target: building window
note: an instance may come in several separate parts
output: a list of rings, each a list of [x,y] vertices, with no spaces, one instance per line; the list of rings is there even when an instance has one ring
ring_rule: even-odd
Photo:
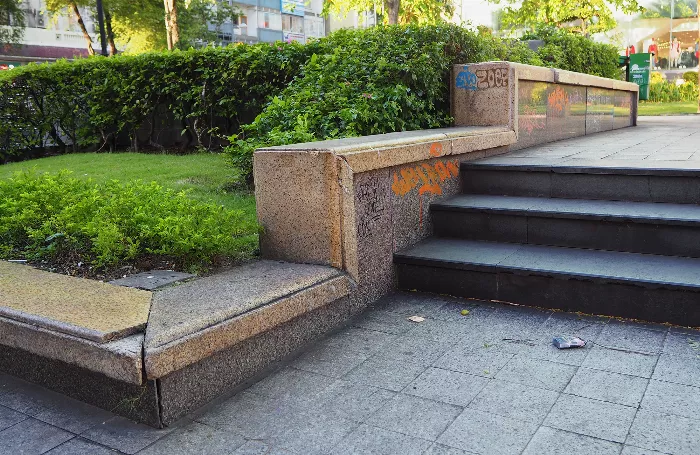
[[[303,17],[288,15],[282,15],[282,30],[291,32],[296,33],[304,33],[304,19]]]
[[[258,11],[258,28],[268,29],[281,30],[282,26],[282,21],[281,16],[282,15],[267,11]]]
[[[233,21],[234,29],[235,31],[235,29],[239,30],[238,34],[243,35],[247,35],[248,33],[248,17],[244,15],[240,15],[242,16],[235,17]]]

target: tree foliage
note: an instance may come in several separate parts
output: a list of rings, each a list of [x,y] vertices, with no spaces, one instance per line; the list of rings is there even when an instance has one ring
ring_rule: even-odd
[[[542,24],[568,28],[579,33],[586,34],[606,31],[614,28],[616,24],[611,7],[616,10],[631,13],[644,11],[636,0],[488,0],[492,3],[503,6],[503,11],[501,17],[503,25],[507,28],[534,28]]]
[[[25,19],[23,11],[21,9],[21,1],[17,0],[0,0],[0,51],[7,47],[18,44],[21,42],[24,35]],[[12,27],[2,27],[10,25]]]
[[[323,15],[333,14],[345,17],[349,11],[373,11],[378,12],[378,16],[385,24],[437,24],[452,16],[454,12],[454,5],[453,0],[329,0],[324,2]]]
[[[671,0],[657,0],[647,7],[642,16],[645,18],[659,18],[663,17],[667,18],[671,18]],[[696,0],[674,0],[673,14],[673,18],[684,18],[695,17],[697,14],[697,5]]]

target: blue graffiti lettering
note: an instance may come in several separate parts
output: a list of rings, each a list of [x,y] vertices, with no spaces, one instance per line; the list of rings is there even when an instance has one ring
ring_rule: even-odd
[[[478,82],[476,74],[469,71],[465,65],[463,71],[459,72],[456,79],[456,88],[461,89],[467,90],[476,91],[478,87]]]

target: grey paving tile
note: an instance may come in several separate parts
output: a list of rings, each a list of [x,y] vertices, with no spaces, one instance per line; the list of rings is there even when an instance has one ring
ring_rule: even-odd
[[[330,416],[322,413],[310,412],[305,412],[291,416],[283,423],[270,426],[272,430],[267,439],[274,446],[286,449],[293,453],[313,455],[327,453],[348,435],[360,425],[356,423],[345,419]]]
[[[633,446],[655,450],[676,455],[697,455],[700,451],[700,432],[697,420],[689,419],[684,417],[643,410],[637,413],[629,433],[626,443]]]
[[[395,392],[362,384],[342,380],[338,380],[321,394],[317,399],[314,405],[324,413],[333,416],[347,419],[358,422],[363,422],[389,400],[394,397]]]
[[[391,312],[375,312],[366,313],[354,321],[353,322],[353,326],[397,335],[403,334],[412,329],[412,322],[408,321],[404,315]]]
[[[695,419],[700,419],[700,388],[684,385],[666,382],[651,380],[642,401],[642,409],[668,414],[672,414]]]
[[[404,393],[459,406],[467,406],[486,385],[488,383],[488,379],[478,376],[437,368],[428,368],[417,378],[402,391]]]
[[[262,441],[256,440],[250,440],[240,447],[234,452],[226,452],[235,455],[291,455],[291,452],[283,448],[274,447]]]
[[[477,350],[470,351],[454,350],[448,352],[434,363],[433,366],[440,368],[487,377],[494,377],[508,362],[514,355],[504,352],[500,352],[495,349],[484,348]]]
[[[432,319],[471,325],[475,324],[490,316],[496,310],[493,306],[485,302],[465,299],[457,299],[459,300],[449,301],[437,307],[427,308],[425,312],[426,316]],[[470,312],[466,315],[462,315],[462,311],[466,309]]]
[[[596,369],[647,378],[650,378],[654,370],[658,357],[657,355],[652,355],[639,353],[627,352],[594,346],[590,351],[581,366],[587,368]]]
[[[431,444],[429,441],[423,440],[398,433],[366,425],[362,425],[354,431],[346,438],[333,448],[332,453],[335,455],[356,455],[360,454],[373,455],[418,455],[423,454]]]
[[[349,349],[360,352],[373,353],[385,344],[398,337],[396,335],[374,330],[370,330],[357,327],[349,327],[319,343],[319,345],[330,346],[343,346]]]
[[[621,447],[620,444],[548,427],[542,426],[537,431],[522,454],[525,455],[569,455],[574,453],[579,454],[604,455],[619,455]]]
[[[653,374],[652,378],[658,380],[700,387],[700,358],[669,355],[663,354],[660,357]]]
[[[102,424],[92,427],[81,434],[82,437],[89,440],[120,451],[129,454],[134,454],[151,444],[172,432],[176,428],[172,427],[164,429],[156,429],[142,424],[138,424],[121,417],[114,417]]]
[[[392,312],[402,314],[407,316],[414,315],[423,315],[428,308],[439,304],[439,299],[432,295],[416,292],[396,292],[383,298],[371,305],[368,309],[371,312]]]
[[[435,443],[422,455],[471,455],[474,453],[470,453],[463,450],[454,448],[440,444]]]
[[[242,435],[229,431],[222,431],[197,422],[191,422],[180,428],[141,451],[138,455],[217,455],[231,452],[246,443],[246,439]]]
[[[306,401],[313,400],[315,396],[330,386],[336,379],[319,374],[300,370],[289,367],[271,374],[249,388],[248,390],[257,394],[275,398],[281,401],[289,402],[294,401]]]
[[[19,412],[13,410],[3,406],[0,406],[0,431],[12,426],[28,418],[28,416]]]
[[[77,434],[93,426],[98,425],[108,420],[114,416],[112,413],[76,400],[61,396],[54,401],[46,403],[45,407],[34,415],[35,418],[44,422]]]
[[[406,333],[406,336],[424,338],[438,342],[448,342],[455,343],[462,339],[468,332],[469,328],[466,324],[448,321],[443,321],[435,319],[426,319],[423,322],[414,324],[414,327]]]
[[[20,384],[2,395],[0,395],[0,404],[7,407],[25,414],[32,416],[63,400],[64,396],[27,382]]]
[[[515,419],[537,423],[541,423],[557,400],[559,393],[549,390],[528,386],[521,384],[502,381],[496,379],[489,382],[474,400],[469,404],[469,408],[491,413]]]
[[[544,425],[555,428],[620,443],[624,442],[631,424],[635,416],[636,408],[569,395],[563,393],[545,420]]]
[[[462,407],[447,404],[403,394],[398,394],[388,402],[367,420],[367,424],[388,430],[428,440],[435,440],[454,420],[462,411]]]
[[[394,361],[405,362],[421,365],[426,367],[431,365],[446,352],[454,346],[454,343],[433,341],[427,338],[407,336],[403,336],[398,338],[383,346],[377,351],[377,355]]]
[[[424,371],[426,367],[416,364],[398,361],[379,356],[376,356],[369,359],[346,375],[343,379],[348,381],[382,388],[398,392],[404,388]]]
[[[303,355],[293,362],[292,366],[298,369],[327,376],[336,377],[341,377],[370,357],[370,353],[351,350],[344,346],[323,345],[303,354]]]
[[[581,348],[571,349],[564,349],[560,350],[553,346],[552,339],[548,339],[544,340],[539,340],[537,345],[525,351],[522,355],[542,360],[574,366],[578,366],[582,365],[592,348],[592,344]]]
[[[700,334],[684,333],[669,333],[666,339],[663,349],[663,353],[674,356],[681,356],[695,358],[700,358]]]
[[[666,332],[646,329],[630,323],[621,323],[617,321],[610,321],[605,327],[595,341],[597,345],[604,347],[610,347],[624,349],[639,352],[660,353],[664,343]]]
[[[573,366],[522,356],[515,356],[495,375],[496,379],[524,384],[559,392],[562,392],[576,372],[576,368]]]
[[[620,404],[630,406],[637,407],[641,401],[649,381],[648,379],[635,376],[624,375],[605,371],[580,368],[566,388],[565,392],[572,395]]]
[[[439,443],[471,452],[483,454],[515,455],[521,453],[537,430],[538,424],[516,420],[467,408],[447,429],[438,439]]]
[[[114,455],[118,453],[113,450],[86,440],[76,437],[46,452],[46,455]]]
[[[5,454],[40,455],[72,438],[73,434],[31,418],[18,423],[0,432],[0,453]]]
[[[0,396],[7,392],[23,384],[26,384],[26,382],[14,377],[4,373],[0,372]]]
[[[621,455],[670,455],[667,453],[659,452],[654,450],[646,449],[641,448],[628,445],[624,445]]]

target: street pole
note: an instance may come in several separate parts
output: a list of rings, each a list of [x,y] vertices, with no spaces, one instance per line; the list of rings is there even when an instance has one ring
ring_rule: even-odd
[[[103,56],[108,56],[106,38],[104,19],[102,0],[96,0],[96,6],[100,35],[101,50]]]

